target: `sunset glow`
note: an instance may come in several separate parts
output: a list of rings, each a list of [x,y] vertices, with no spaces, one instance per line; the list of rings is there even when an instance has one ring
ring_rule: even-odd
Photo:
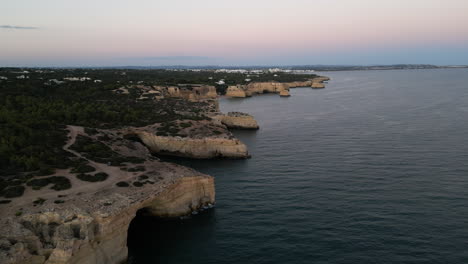
[[[119,65],[223,64],[228,65],[257,64],[365,64],[418,63],[447,64],[467,64],[468,58],[468,0],[415,0],[411,1],[333,0],[308,1],[304,0],[276,1],[255,0],[221,1],[210,0],[190,1],[161,1],[139,0],[137,5],[132,1],[98,1],[84,0],[70,6],[69,1],[51,0],[36,1],[30,0],[18,0],[3,2],[0,11],[0,66],[28,65],[32,66]],[[379,56],[371,56],[378,51]]]

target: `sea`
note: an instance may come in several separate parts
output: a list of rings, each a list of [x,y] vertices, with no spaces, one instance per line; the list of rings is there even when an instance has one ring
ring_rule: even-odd
[[[275,94],[259,95],[244,99],[219,99],[222,112],[236,111],[247,112],[254,116],[261,128],[257,131],[234,131],[235,136],[247,145],[252,158],[246,160],[174,161],[215,177],[216,187],[216,207],[186,219],[168,221],[138,216],[132,223],[129,233],[132,242],[129,246],[131,263],[168,263],[219,264],[224,263],[295,264],[310,263],[325,264],[436,263],[447,264],[468,263],[468,69],[409,70],[320,72],[331,79],[324,89],[299,88],[291,89],[291,98],[282,98]]]

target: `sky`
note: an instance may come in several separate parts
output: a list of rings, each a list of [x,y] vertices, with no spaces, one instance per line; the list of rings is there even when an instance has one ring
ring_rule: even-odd
[[[79,0],[0,0],[0,66],[150,66],[173,65],[318,65],[432,64],[441,65],[468,65],[468,0],[195,0]]]

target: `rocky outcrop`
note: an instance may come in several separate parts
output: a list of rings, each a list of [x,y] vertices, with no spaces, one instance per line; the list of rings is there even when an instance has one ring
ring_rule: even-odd
[[[279,95],[282,97],[290,97],[290,95],[289,90],[284,90],[282,91],[281,91]]]
[[[317,82],[313,82],[311,86],[311,88],[318,89],[326,88],[324,87],[326,86],[322,83]]]
[[[198,100],[213,99],[217,98],[216,87],[208,85],[195,85],[197,84],[185,85],[182,84],[178,86],[153,86],[137,85],[131,86],[126,88],[124,87],[114,90],[115,93],[128,94],[128,89],[132,88],[136,89],[141,93],[138,99],[142,100],[155,98],[158,99],[169,97],[180,98],[194,101]]]
[[[231,97],[239,98],[243,98],[247,97],[246,93],[242,85],[239,85],[235,86],[229,86],[226,91],[226,96]]]
[[[201,207],[214,203],[215,199],[214,178],[210,177],[186,177],[180,179],[175,183],[166,188],[165,190],[149,202],[147,206],[145,207],[151,215],[161,217],[177,217],[185,215],[197,210]]]
[[[253,82],[245,86],[245,89],[249,91],[254,94],[273,93],[280,93],[281,91],[289,89],[289,84],[287,83],[273,82]]]
[[[317,82],[322,83],[326,81],[328,81],[331,79],[328,77],[324,76],[320,76],[315,78],[314,77],[313,82]]]
[[[184,216],[200,209],[211,207],[215,201],[215,193],[214,178],[186,167],[160,161],[150,155],[149,151],[140,143],[123,139],[119,131],[105,130],[96,130],[94,136],[87,135],[82,127],[69,126],[69,139],[63,149],[83,161],[87,161],[88,165],[108,176],[103,181],[91,182],[80,180],[67,169],[57,169],[54,174],[69,178],[72,188],[56,191],[47,186],[37,189],[27,186],[23,197],[12,198],[10,203],[0,203],[0,263],[5,264],[102,264],[115,264],[124,262],[127,257],[127,240],[129,225],[140,209],[156,217],[173,217]],[[133,156],[133,162],[125,162],[120,165],[96,162],[72,148],[78,136],[84,136],[95,139],[101,137],[109,138],[104,142],[122,158]]]
[[[290,96],[289,91],[290,88],[303,87],[310,87],[316,89],[325,88],[324,82],[329,80],[329,78],[320,76],[310,80],[304,81],[299,81],[282,83],[274,81],[270,82],[253,82],[246,85],[229,86],[226,93],[226,96],[231,97],[246,97],[251,96],[254,94],[272,93],[276,93],[281,96],[286,97]]]
[[[259,129],[259,126],[256,120],[250,115],[245,113],[237,112],[230,112],[226,115],[218,115],[214,117],[213,118],[213,119],[218,120],[228,128],[233,129],[238,129],[255,130]]]
[[[50,202],[44,212],[39,210],[19,216],[14,216],[14,211],[2,209],[0,244],[0,263],[5,264],[32,263],[37,264],[92,264],[96,263],[109,264],[121,263],[127,259],[127,233],[129,225],[138,210],[143,209],[153,215],[161,217],[175,217],[184,215],[214,203],[215,195],[213,178],[179,166],[171,165],[175,173],[165,174],[173,178],[166,180],[163,184],[145,185],[136,191],[132,188],[120,188],[112,186],[94,193],[85,193],[73,196],[73,200],[67,201],[68,205],[60,205]]]
[[[312,81],[310,80],[306,81],[301,81],[303,82],[299,81],[293,82],[288,83],[288,87],[290,88],[303,87],[310,87],[312,83]]]
[[[193,100],[212,99],[217,98],[217,94],[216,89],[214,86],[204,85],[183,85],[179,86],[179,91],[177,95],[173,96],[189,100]]]
[[[186,138],[166,136],[158,136],[153,133],[142,131],[136,133],[146,146],[154,153],[165,155],[199,159],[227,158],[241,159],[251,157],[248,153],[246,145],[239,140],[234,138],[215,137],[195,138]]]

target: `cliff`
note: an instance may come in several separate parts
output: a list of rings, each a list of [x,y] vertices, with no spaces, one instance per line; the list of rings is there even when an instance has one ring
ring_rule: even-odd
[[[173,164],[162,162],[150,157],[148,151],[139,144],[121,139],[113,150],[133,153],[141,158],[149,157],[134,170],[135,164],[111,165],[88,160],[90,166],[99,171],[107,173],[109,177],[103,181],[97,182],[82,181],[71,175],[69,169],[57,170],[56,174],[68,177],[72,184],[73,188],[57,191],[45,187],[39,190],[28,187],[23,197],[13,198],[10,204],[0,204],[0,263],[5,264],[27,263],[32,264],[85,264],[89,263],[112,264],[121,263],[127,259],[127,231],[138,210],[143,210],[157,217],[176,217],[186,215],[203,207],[208,207],[215,203],[215,190],[213,178],[188,168]],[[71,127],[70,141],[63,149],[67,149],[75,141],[77,134],[85,135],[82,128]],[[86,159],[80,153],[70,150],[70,154],[77,155],[82,159]],[[109,132],[107,136],[111,137],[116,134]]]
[[[1,225],[2,234],[0,240],[2,246],[0,250],[0,260],[2,264],[19,263],[56,264],[75,263],[83,264],[90,263],[115,264],[126,260],[127,254],[127,231],[130,223],[139,209],[145,209],[153,215],[163,217],[172,217],[185,215],[204,206],[214,203],[215,194],[213,178],[194,172],[182,171],[177,168],[177,172],[186,172],[183,176],[176,179],[176,175],[171,176],[175,179],[167,180],[164,184],[148,185],[135,189],[123,190],[117,187],[110,186],[92,194],[83,194],[66,200],[74,205],[61,206],[50,202],[44,212],[34,211],[16,218],[11,210],[1,213],[11,216],[2,216]]]
[[[290,97],[290,95],[289,90],[284,90],[282,91],[281,91],[279,95],[282,97]]]
[[[150,132],[140,131],[136,133],[143,142],[152,152],[157,154],[174,156],[200,159],[223,158],[231,158],[238,159],[251,157],[248,153],[246,145],[239,140],[234,138],[215,137],[195,138],[188,138],[165,136],[158,136]]]
[[[316,89],[325,88],[324,82],[329,80],[329,77],[320,76],[306,81],[299,81],[282,83],[274,81],[270,82],[252,82],[246,85],[229,86],[226,93],[226,96],[231,97],[246,97],[251,96],[254,94],[272,93],[276,93],[281,96],[286,97],[290,96],[289,91],[290,88],[303,87],[310,87]]]
[[[213,118],[213,119],[218,120],[228,128],[233,129],[238,129],[255,130],[259,129],[259,126],[256,120],[250,115],[245,113],[235,112],[230,112],[226,115],[218,115],[214,117]]]
[[[230,97],[241,98],[247,97],[246,93],[244,90],[242,85],[239,85],[235,86],[229,86],[226,91],[226,96]]]
[[[178,86],[157,86],[135,85],[126,87],[122,87],[114,90],[115,93],[122,94],[128,94],[130,88],[138,90],[140,95],[139,100],[152,99],[159,99],[171,97],[178,98],[195,101],[199,100],[210,99],[216,99],[217,97],[216,87],[209,85],[196,85],[198,84],[184,85],[182,84]]]

